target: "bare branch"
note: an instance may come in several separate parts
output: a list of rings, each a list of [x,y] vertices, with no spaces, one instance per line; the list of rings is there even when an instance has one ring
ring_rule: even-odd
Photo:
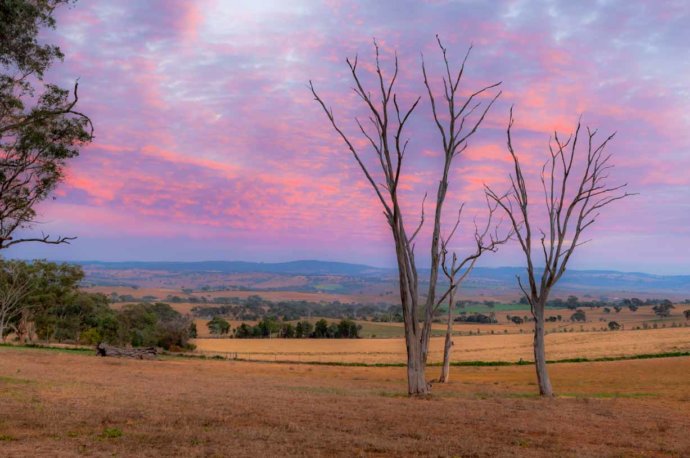
[[[421,210],[421,215],[419,224],[415,231],[413,233],[411,237],[409,238],[408,243],[412,243],[424,224],[424,219],[425,215],[424,210],[424,204],[426,200],[427,196],[426,192],[422,201]]]
[[[349,139],[340,128],[336,122],[332,112],[333,111],[328,109],[323,101],[317,93],[311,81],[309,81],[309,87],[316,101],[320,104],[332,126],[344,141],[369,182],[375,191],[379,199],[385,210],[387,217],[390,218],[393,212],[387,202],[384,198],[378,186],[372,177],[367,168],[361,160],[357,151]],[[353,68],[353,75],[355,66]]]

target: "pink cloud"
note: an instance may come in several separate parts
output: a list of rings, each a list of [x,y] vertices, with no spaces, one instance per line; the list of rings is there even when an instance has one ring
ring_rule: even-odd
[[[277,2],[273,9],[244,2],[229,9],[227,2],[155,2],[148,6],[132,0],[120,2],[84,1],[60,12],[57,31],[49,36],[60,43],[68,58],[50,76],[67,85],[80,76],[81,108],[95,120],[96,140],[70,167],[66,181],[57,192],[57,204],[47,203],[42,209],[47,219],[92,235],[101,232],[109,219],[111,232],[130,231],[125,218],[137,218],[136,239],[192,235],[239,248],[251,245],[268,256],[277,244],[292,244],[295,253],[323,246],[329,259],[350,255],[356,245],[362,262],[375,262],[388,240],[386,226],[374,195],[354,161],[309,94],[306,84],[311,78],[348,134],[357,135],[354,117],[367,118],[354,93],[344,58],[359,53],[361,71],[373,70],[370,37],[376,36],[384,54],[382,64],[390,71],[390,52],[399,51],[401,104],[426,95],[420,77],[420,51],[424,54],[435,87],[441,90],[442,63],[433,35],[438,32],[448,47],[452,63],[458,64],[470,42],[476,44],[466,70],[463,93],[501,79],[504,93],[456,165],[448,209],[450,215],[463,200],[474,213],[481,214],[483,184],[505,189],[511,161],[504,146],[508,107],[515,104],[515,144],[528,175],[534,178],[546,156],[549,135],[571,133],[581,113],[584,122],[600,129],[600,133],[620,132],[611,146],[618,167],[613,176],[651,198],[621,203],[613,217],[602,220],[600,234],[611,234],[628,224],[637,231],[664,232],[652,221],[664,221],[667,227],[684,227],[690,224],[688,213],[676,210],[687,203],[690,130],[687,89],[687,11],[668,5],[652,8],[644,4],[597,5],[585,11],[579,3],[555,3],[550,9],[514,2],[463,4],[451,2],[406,3],[401,9],[398,2]],[[402,188],[408,223],[415,221],[424,192],[435,193],[440,160],[440,141],[431,119],[428,102],[424,96],[408,133],[411,139]],[[355,141],[368,165],[377,161],[360,136]],[[635,249],[635,240],[620,243],[620,256]],[[156,258],[156,250],[141,256]],[[666,243],[661,233],[655,243]],[[628,215],[639,215],[624,224]]]

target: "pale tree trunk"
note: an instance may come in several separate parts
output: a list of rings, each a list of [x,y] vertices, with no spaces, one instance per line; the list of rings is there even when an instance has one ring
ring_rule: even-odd
[[[420,339],[420,328],[416,314],[417,306],[417,281],[414,273],[411,269],[409,255],[404,241],[407,237],[405,233],[401,215],[398,210],[396,201],[396,211],[391,225],[396,243],[396,251],[398,262],[400,294],[404,322],[407,353],[407,372],[408,392],[409,396],[427,396],[430,392],[430,387],[426,380],[425,373],[426,361],[425,357],[426,351],[423,339]]]
[[[16,328],[16,333],[20,344],[24,345],[29,334],[29,319],[28,314],[26,309],[23,309],[20,316],[19,322]]]
[[[454,344],[452,339],[453,325],[452,314],[454,298],[454,292],[453,285],[451,282],[451,292],[449,295],[447,326],[444,345],[444,352],[442,369],[441,374],[438,380],[439,383],[447,383],[449,380],[449,375],[451,351]]]
[[[547,369],[545,353],[545,340],[544,317],[544,303],[536,303],[532,315],[535,320],[534,333],[534,340],[533,344],[534,350],[535,365],[540,393],[543,396],[553,396],[553,391],[549,375]]]
[[[451,336],[452,331],[448,329],[445,337],[444,350],[444,356],[441,374],[438,380],[439,383],[448,383],[449,379],[450,362],[451,352],[454,343]],[[452,324],[448,326],[452,328]]]
[[[430,394],[430,385],[427,383],[425,375],[425,364],[423,355],[421,342],[413,336],[410,338],[406,338],[407,348],[407,370],[408,394],[412,396],[424,396]]]
[[[4,308],[5,307],[0,307],[0,340],[1,338],[4,343],[6,340],[5,332],[6,320],[6,312]]]

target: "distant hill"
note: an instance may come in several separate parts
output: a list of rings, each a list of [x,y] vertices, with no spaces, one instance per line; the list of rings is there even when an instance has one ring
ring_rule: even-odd
[[[87,261],[79,262],[84,268],[87,274],[87,278],[96,279],[102,284],[110,278],[114,281],[105,283],[117,285],[117,280],[127,271],[143,271],[150,272],[152,276],[161,275],[155,272],[185,277],[190,276],[248,274],[268,274],[280,276],[284,278],[293,276],[320,277],[332,276],[337,277],[359,278],[366,282],[388,283],[394,289],[393,282],[397,279],[396,270],[392,268],[382,268],[365,265],[313,260],[300,260],[281,263],[262,263],[238,261],[164,262],[113,262]],[[558,291],[571,291],[582,294],[603,294],[608,292],[660,294],[667,293],[690,296],[690,275],[658,275],[635,272],[625,272],[601,270],[569,270],[564,276],[558,286]],[[514,267],[501,267],[497,268],[477,267],[464,285],[468,289],[491,291],[500,291],[516,290],[516,275],[524,275],[524,268]],[[329,289],[323,284],[323,279],[315,280],[320,286],[304,286],[308,289]],[[349,289],[360,289],[360,284],[354,284],[350,288],[342,286],[342,293]],[[128,276],[128,283],[132,283],[132,276]],[[263,287],[254,285],[258,291]],[[424,281],[423,274],[419,280]]]
[[[658,275],[635,272],[626,272],[603,270],[568,270],[558,284],[558,288],[562,290],[589,291],[593,292],[606,291],[623,291],[652,293],[656,292],[663,293],[687,293],[690,298],[690,275]],[[498,282],[502,284],[510,282],[515,283],[517,274],[524,278],[525,269],[514,267],[502,267],[498,268],[476,268],[472,273],[472,282]]]

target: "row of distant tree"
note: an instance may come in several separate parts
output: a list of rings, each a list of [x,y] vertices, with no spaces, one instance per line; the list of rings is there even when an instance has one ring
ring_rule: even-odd
[[[556,298],[548,300],[545,305],[549,308],[567,308],[573,310],[580,308],[599,308],[603,307],[608,308],[613,307],[616,311],[620,311],[621,307],[628,307],[633,311],[642,306],[673,305],[671,300],[663,298],[651,298],[643,300],[635,297],[631,298],[625,298],[613,301],[588,299],[583,300],[573,295],[569,295],[566,299]],[[527,298],[523,296],[516,302],[525,305],[529,304]],[[492,301],[484,301],[483,304],[493,308]],[[683,303],[690,304],[690,299],[685,299]]]
[[[214,316],[207,324],[209,330],[212,335],[240,338],[333,338],[337,339],[348,338],[358,338],[362,326],[349,319],[343,319],[338,322],[329,322],[323,318],[313,323],[304,319],[294,324],[289,322],[281,322],[275,317],[265,317],[255,325],[250,325],[242,322],[237,328],[233,329],[227,320],[219,316]]]
[[[192,308],[192,314],[198,317],[209,319],[215,316],[222,316],[233,320],[248,321],[255,321],[270,316],[279,317],[284,321],[294,321],[313,316],[323,317],[333,319],[342,319],[346,318],[364,320],[380,317],[392,317],[396,314],[400,314],[400,306],[382,303],[375,304],[345,303],[334,301],[315,302],[309,301],[271,301],[254,294],[246,298],[228,297],[217,297],[212,299],[213,304],[201,305]]]
[[[469,314],[462,312],[453,320],[459,322],[488,324],[498,322],[495,318],[495,313],[492,312],[488,314],[476,313]],[[672,310],[676,308],[669,300],[660,300],[651,308],[658,317],[663,318],[671,316]],[[506,319],[516,324],[520,324],[534,320],[527,315],[521,316],[507,314]],[[586,313],[583,309],[578,309],[570,315],[569,320],[575,322],[582,322],[586,321]],[[546,317],[544,321],[551,322],[562,322],[563,316],[559,314]],[[607,307],[602,308],[604,313],[612,313],[612,308],[615,313],[621,312],[623,307],[616,305],[611,308]],[[633,312],[638,311],[638,306],[631,303],[627,307]],[[690,309],[688,309],[683,312],[685,319],[690,319]]]
[[[285,308],[287,312],[301,308],[307,310],[314,310],[323,314],[335,309],[341,312],[345,310],[366,317],[375,316],[380,313],[388,314],[391,307],[390,303],[343,303],[339,301],[281,301],[275,302],[265,299],[259,295],[253,295],[243,298],[228,296],[208,297],[201,295],[191,295],[193,290],[184,288],[183,292],[191,294],[187,296],[169,295],[164,298],[148,295],[138,297],[131,294],[119,294],[114,292],[109,295],[110,302],[149,302],[162,301],[172,303],[182,303],[201,304],[196,309],[199,314],[210,314],[219,310],[229,313],[246,308],[249,313],[259,308],[269,308],[278,312]],[[656,298],[640,299],[635,297],[612,300],[581,298],[571,295],[565,299],[559,298],[549,299],[546,304],[548,308],[564,308],[575,309],[580,307],[585,308],[616,307],[632,307],[651,306],[673,302],[665,298]],[[485,307],[491,309],[504,304],[494,300],[480,300],[464,299],[456,301],[455,305],[460,310],[474,306]],[[527,297],[523,296],[511,303],[523,305],[528,305]],[[232,305],[233,309],[217,307],[223,305]],[[690,304],[690,298],[680,301],[685,304]]]
[[[317,316],[337,319],[344,318],[378,322],[403,322],[401,306],[382,303],[373,304],[343,303],[338,301],[322,302],[298,301],[282,301],[274,302],[257,295],[253,295],[246,298],[230,297],[218,297],[211,300],[217,305],[201,305],[193,308],[192,312],[195,316],[209,319],[215,316],[222,316],[236,320],[255,321],[267,316],[275,316],[282,317],[283,321],[293,321],[312,316]],[[667,316],[674,307],[670,299],[650,299],[642,300],[637,298],[623,299],[616,301],[590,300],[581,300],[575,296],[570,296],[565,300],[558,298],[548,301],[547,308],[566,308],[572,310],[583,308],[604,308],[605,312],[613,310],[617,313],[627,306],[632,312],[643,306],[652,306],[659,316]],[[469,306],[484,306],[492,309],[499,303],[492,301],[461,300],[456,302],[456,306],[460,311]],[[522,297],[517,303],[526,304],[526,298]],[[185,299],[178,298],[180,302],[189,302]],[[690,298],[684,302],[690,304]],[[467,317],[471,322],[475,319]],[[197,302],[199,297],[193,297]],[[482,322],[481,315],[478,319]]]

